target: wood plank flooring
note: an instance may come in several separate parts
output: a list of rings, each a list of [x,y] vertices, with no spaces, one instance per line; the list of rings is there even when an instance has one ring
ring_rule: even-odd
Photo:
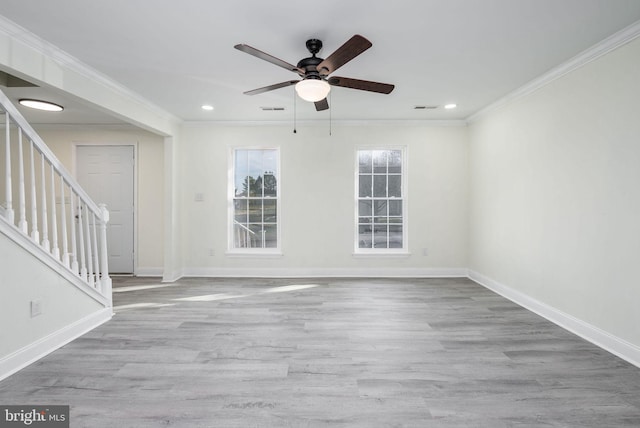
[[[640,427],[640,370],[497,295],[467,279],[184,279],[168,286],[143,289],[158,283],[154,280],[116,279],[114,299],[116,313],[113,320],[0,383],[0,404],[70,404],[72,427],[574,427]]]

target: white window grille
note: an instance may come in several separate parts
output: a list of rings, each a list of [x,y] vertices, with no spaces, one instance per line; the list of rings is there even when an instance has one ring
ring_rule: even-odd
[[[405,172],[404,149],[361,149],[357,151],[356,198],[357,202],[356,229],[357,233],[356,248],[356,253],[376,252],[400,252],[406,250],[406,227]]]
[[[232,162],[233,168],[231,180],[231,210],[230,241],[229,245],[231,250],[279,250],[279,234],[279,149],[245,149],[237,148],[233,150]]]

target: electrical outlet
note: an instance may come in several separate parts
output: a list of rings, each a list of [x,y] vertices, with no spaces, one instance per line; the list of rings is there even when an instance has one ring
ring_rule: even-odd
[[[194,201],[196,202],[200,202],[204,201],[204,194],[202,193],[195,193],[194,197]]]
[[[37,316],[42,314],[42,302],[39,300],[34,300],[30,302],[31,316],[33,318]]]

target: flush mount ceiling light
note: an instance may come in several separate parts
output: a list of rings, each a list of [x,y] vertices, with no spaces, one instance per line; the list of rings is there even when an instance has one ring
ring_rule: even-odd
[[[30,99],[20,99],[19,102],[22,105],[31,108],[40,110],[56,112],[63,111],[64,109],[63,107],[54,103],[49,102],[40,100]]]
[[[210,111],[214,110],[214,107],[212,105],[204,104],[206,105],[202,105],[201,108],[206,111]]]
[[[306,79],[299,82],[295,85],[296,93],[304,100],[310,102],[317,102],[322,100],[326,98],[331,89],[329,83],[323,80],[319,79],[310,79]]]
[[[447,104],[443,107],[446,109],[454,109],[458,106],[456,104],[452,103],[451,104]]]

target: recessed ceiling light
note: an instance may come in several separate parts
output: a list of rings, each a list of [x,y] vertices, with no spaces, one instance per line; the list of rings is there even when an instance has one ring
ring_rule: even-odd
[[[49,102],[40,100],[30,99],[20,99],[19,102],[22,105],[30,108],[48,111],[58,112],[65,110],[62,106]]]
[[[458,106],[456,104],[452,103],[451,104],[447,104],[443,107],[446,109],[454,109]]]
[[[214,107],[211,105],[204,104],[206,105],[202,105],[201,107],[203,110],[210,111],[214,110]]]

